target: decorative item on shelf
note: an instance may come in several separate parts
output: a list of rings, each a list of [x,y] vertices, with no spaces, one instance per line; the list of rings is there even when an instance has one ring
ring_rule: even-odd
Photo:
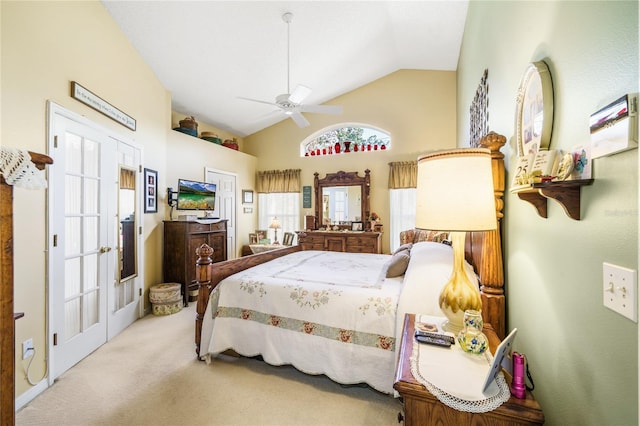
[[[269,224],[269,228],[274,229],[274,240],[273,244],[279,244],[277,236],[277,230],[281,228],[280,222],[279,221],[277,217],[274,217],[270,225]]]
[[[224,146],[231,149],[238,150],[239,148],[236,138],[231,139],[233,140],[227,139],[221,144]]]
[[[376,225],[380,218],[378,214],[375,212],[371,212],[369,217],[370,225],[370,229],[371,231],[375,231]]]
[[[466,352],[474,354],[481,354],[486,351],[488,343],[486,336],[482,333],[483,321],[481,312],[477,310],[465,310],[463,318],[463,330],[458,334],[457,339],[462,349]]]
[[[222,144],[222,141],[215,132],[203,131],[200,136],[201,139],[220,145]]]
[[[198,137],[198,124],[195,119],[195,118],[191,116],[179,121],[179,127],[174,128],[172,129],[192,136]]]
[[[480,311],[482,306],[478,285],[470,280],[465,267],[465,243],[466,231],[483,231],[496,229],[496,203],[493,188],[493,180],[490,150],[482,148],[443,150],[418,157],[417,189],[416,198],[416,228],[423,229],[449,231],[453,250],[453,269],[451,277],[443,288],[439,298],[439,306],[449,321],[445,324],[445,330],[458,333],[462,328],[464,310],[472,309]]]

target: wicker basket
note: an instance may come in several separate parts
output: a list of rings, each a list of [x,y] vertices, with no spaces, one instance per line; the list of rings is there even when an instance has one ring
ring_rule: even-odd
[[[198,124],[193,116],[189,116],[191,117],[187,117],[184,119],[179,121],[179,123],[180,127],[188,129],[196,130],[197,132]]]

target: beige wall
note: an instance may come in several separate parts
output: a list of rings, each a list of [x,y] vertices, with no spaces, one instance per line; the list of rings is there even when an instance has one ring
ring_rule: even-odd
[[[416,160],[419,155],[429,150],[455,147],[456,137],[455,103],[456,93],[455,82],[456,72],[436,71],[400,70],[333,100],[326,104],[343,105],[344,112],[341,116],[306,114],[311,124],[308,128],[298,128],[292,120],[288,119],[262,131],[245,138],[245,150],[259,158],[258,170],[297,168],[302,169],[302,184],[312,186],[314,172],[318,172],[322,178],[327,173],[341,171],[358,171],[362,177],[366,168],[371,169],[371,210],[380,214],[382,224],[389,224],[388,163],[392,161]],[[391,134],[392,148],[384,151],[363,152],[321,157],[300,157],[300,143],[309,136],[325,128],[340,123],[359,123],[383,129]],[[383,251],[389,251],[389,233],[385,232],[383,239]],[[303,209],[301,204],[301,212],[313,214],[313,209]]]
[[[47,154],[46,134],[46,101],[51,100],[140,145],[143,150],[143,166],[158,171],[158,214],[144,214],[145,278],[145,301],[149,286],[162,282],[162,222],[169,214],[166,202],[166,186],[176,186],[178,177],[203,178],[205,166],[238,173],[239,185],[246,186],[253,182],[255,158],[171,131],[172,117],[169,95],[99,2],[51,2],[1,1],[1,78],[1,144]],[[16,395],[20,397],[31,388],[23,377],[27,362],[21,360],[21,341],[33,337],[37,353],[30,369],[31,380],[39,380],[45,373],[46,339],[46,297],[45,234],[46,192],[16,188],[14,192],[14,254],[15,310],[26,315],[16,323]],[[76,81],[137,120],[137,130],[133,132],[73,99],[69,95],[71,80]],[[254,228],[254,217],[239,217],[239,233],[245,234]]]
[[[582,221],[569,219],[555,201],[548,201],[548,219],[539,218],[532,206],[507,193],[505,226],[506,290],[508,297],[508,328],[518,327],[515,349],[527,355],[536,387],[534,394],[542,405],[548,424],[613,425],[638,425],[638,325],[602,306],[602,261],[638,270],[638,149],[593,161],[593,186],[582,188]],[[589,115],[625,93],[638,91],[638,2],[518,2],[471,1],[469,9],[458,72],[458,144],[465,145],[468,132],[468,110],[484,69],[488,69],[490,129],[508,137],[508,145],[504,150],[508,164],[514,165],[515,151],[514,124],[516,94],[521,76],[529,62],[545,60],[550,67],[555,91],[554,127],[550,148],[567,150],[576,145],[589,143]]]

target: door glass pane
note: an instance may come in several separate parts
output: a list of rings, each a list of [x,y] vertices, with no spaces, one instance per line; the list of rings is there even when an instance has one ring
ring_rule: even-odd
[[[80,177],[76,176],[68,175],[65,178],[65,214],[81,214],[81,185],[82,181]]]
[[[98,177],[100,172],[99,167],[99,144],[95,142],[85,138],[84,161],[84,175],[90,177]]]
[[[67,173],[76,174],[80,174],[82,170],[82,160],[81,162],[82,154],[82,141],[80,136],[67,132],[65,135],[65,161],[66,165],[65,168]]]
[[[81,217],[66,217],[65,220],[65,256],[68,257],[80,254],[81,252]]]
[[[85,295],[84,299],[85,311],[85,329],[89,327],[94,324],[98,323],[99,319],[99,309],[98,305],[99,299],[99,291],[97,290],[89,293]]]
[[[99,254],[91,254],[83,257],[83,291],[85,292],[92,291],[98,287],[98,270]]]
[[[85,178],[84,181],[84,214],[97,214],[99,206],[98,204],[99,186],[99,182],[97,179]]]
[[[98,250],[98,217],[84,217],[83,220],[84,224],[83,231],[84,243],[83,248],[83,252],[89,252]]]
[[[76,298],[66,302],[64,307],[65,317],[65,334],[64,332],[65,341],[67,341],[76,335],[80,333],[80,298]]]
[[[80,270],[80,258],[65,259],[65,300],[78,295],[80,291],[80,279],[81,275]]]

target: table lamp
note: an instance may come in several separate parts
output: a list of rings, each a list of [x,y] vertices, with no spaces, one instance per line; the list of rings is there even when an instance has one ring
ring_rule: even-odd
[[[270,228],[274,229],[274,243],[272,244],[279,244],[277,237],[277,229],[280,229],[281,227],[280,223],[277,217],[274,217],[269,227]]]
[[[482,304],[478,286],[470,280],[465,270],[465,239],[467,231],[485,231],[497,228],[495,200],[490,150],[482,148],[466,148],[431,152],[418,158],[416,201],[416,228],[432,230],[449,231],[453,250],[453,269],[451,277],[442,289],[439,299],[439,305],[448,320],[443,327],[448,331],[457,332],[462,328],[464,311],[470,309],[481,310]]]

